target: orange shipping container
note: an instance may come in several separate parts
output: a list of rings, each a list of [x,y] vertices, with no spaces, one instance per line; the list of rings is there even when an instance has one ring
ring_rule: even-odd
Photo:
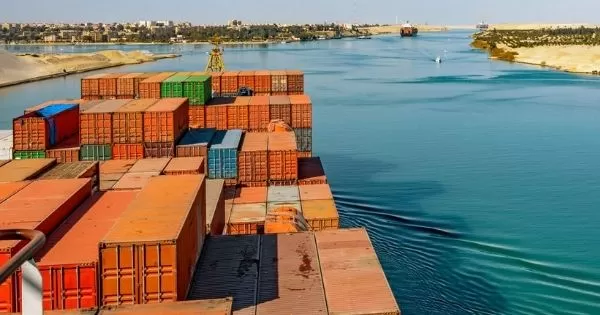
[[[116,96],[132,96],[129,98],[134,98],[135,94],[135,78],[143,74],[141,73],[129,73],[119,77],[117,80]]]
[[[288,70],[286,71],[287,77],[287,91],[289,92],[302,93],[304,90],[304,74],[302,71],[296,70]]]
[[[178,140],[183,133],[188,127],[189,118],[188,113],[189,104],[187,98],[168,98],[160,100],[146,110],[143,115],[144,119],[143,125],[144,129],[144,142],[173,142]]]
[[[79,145],[79,136],[75,135],[59,144],[46,151],[46,157],[56,159],[57,163],[68,163],[75,162],[79,161],[80,146]]]
[[[251,90],[255,90],[255,71],[240,71],[239,74],[239,87],[245,87],[251,89]]]
[[[211,72],[211,76],[212,92],[217,95],[220,95],[221,93],[221,80],[223,73],[224,72]]]
[[[399,308],[393,295],[368,235],[364,228],[315,232],[315,236],[321,267],[323,282],[330,314],[400,314]]]
[[[99,259],[97,244],[110,229],[129,204],[136,197],[137,192],[129,191],[118,192],[112,191],[99,194],[97,197],[89,199],[71,215],[49,236],[43,250],[36,257],[37,266],[42,275],[43,291],[43,310],[81,309],[97,307],[99,290],[97,279]]]
[[[158,174],[162,173],[165,168],[168,164],[171,158],[157,158],[155,159],[143,159],[136,161],[134,165],[127,171],[131,173],[148,172],[157,172]]]
[[[143,141],[143,130],[144,132],[143,123],[144,123],[143,114],[146,110],[158,101],[154,99],[138,99],[130,102],[115,111],[113,115],[112,128],[113,126],[113,142],[120,144],[141,144]]]
[[[272,93],[279,92],[287,92],[287,75],[285,71],[271,71],[271,91]]]
[[[206,106],[189,106],[189,127],[192,128],[205,128],[206,126],[206,117],[205,119],[206,114],[205,112]]]
[[[0,167],[0,182],[15,182],[33,179],[48,170],[56,164],[56,159],[24,159],[22,160],[13,160],[6,164]]]
[[[101,270],[100,274],[102,291],[101,300],[102,305],[140,304],[157,303],[185,299],[205,235],[206,217],[206,188],[204,175],[182,175],[180,176],[160,176],[152,177],[146,186],[138,195],[100,243]]]
[[[25,187],[31,183],[28,181],[20,181],[18,182],[14,182],[0,183],[0,204],[21,190]]]
[[[268,165],[269,175],[269,180],[296,180],[298,177],[298,164],[296,144],[296,139],[293,132],[274,132],[269,133],[268,146],[268,153],[269,161]]]
[[[215,235],[219,235],[223,234],[225,223],[225,201],[224,180],[220,179],[207,179],[206,198],[206,234]]]
[[[91,179],[61,179],[59,180],[47,180],[35,181],[30,184],[4,202],[0,204],[0,228],[7,229],[18,228],[39,230],[45,234],[50,233],[91,194]],[[0,312],[13,312],[18,311],[14,286],[16,278],[14,274],[0,286]],[[0,265],[3,265],[25,245],[26,241],[0,241]],[[44,198],[40,198],[40,191],[44,194]]]
[[[237,71],[227,71],[222,74],[221,79],[221,94],[230,93],[236,93],[238,92],[239,84],[239,72]]]
[[[114,144],[112,148],[112,158],[115,160],[125,160],[144,159],[144,146],[141,144]]]
[[[228,116],[227,123],[228,129],[236,129],[249,130],[249,115],[248,111],[249,109],[249,103],[252,97],[244,96],[239,96],[241,97],[236,97],[234,103],[229,106],[227,114]]]
[[[327,184],[327,180],[321,161],[319,157],[314,157],[310,158],[298,158],[298,177],[299,175],[298,184],[301,185],[308,185],[323,184]]]
[[[312,157],[312,152],[308,151],[300,151],[298,152],[298,156],[299,160],[301,158],[308,158]]]
[[[232,298],[228,297],[228,298],[178,302],[146,305],[134,305],[120,306],[116,308],[111,307],[102,308],[97,315],[126,314],[155,315],[171,314],[174,315],[232,315]]]
[[[291,95],[289,97],[291,105],[291,128],[312,128],[312,102],[309,96],[305,95]]]
[[[132,190],[143,189],[148,183],[151,178],[161,174],[157,172],[145,172],[133,173],[129,172],[124,174],[115,184],[112,188],[112,190]]]
[[[238,162],[238,178],[240,182],[266,182],[268,179],[268,153],[267,155],[269,135],[268,133],[246,133],[244,136],[241,149],[239,153]]]
[[[205,171],[205,162],[203,157],[176,157],[171,159],[171,160],[165,168],[163,172],[166,175],[186,175],[203,174]]]
[[[339,215],[333,198],[328,200],[305,200],[301,202],[301,204],[303,215],[311,231],[317,231],[335,229],[339,229]],[[309,186],[300,186],[303,187],[311,187]]]
[[[272,84],[271,79],[271,75],[270,71],[256,71],[255,74],[255,92],[260,93],[270,93],[271,91]]]
[[[266,131],[268,127],[270,121],[269,96],[253,96],[250,101],[249,106],[249,131]]]
[[[228,130],[227,122],[228,108],[228,103],[224,104],[216,104],[213,100],[217,100],[214,99],[209,102],[213,103],[206,106],[206,128],[214,128],[217,130]]]
[[[233,202],[236,204],[259,203],[267,203],[267,191],[268,193],[267,187],[242,187],[237,189],[237,192]]]
[[[85,99],[89,96],[98,96],[99,94],[99,79],[107,75],[106,73],[101,73],[103,74],[98,74],[86,77],[81,79],[81,97]]]
[[[124,74],[108,74],[98,79],[100,80],[98,81],[99,87],[99,95],[105,97],[116,97],[117,93],[117,79]]]
[[[291,126],[292,122],[292,117],[290,100],[290,96],[270,96],[270,120],[283,120],[286,124]]]
[[[105,191],[112,190],[112,189],[116,183],[126,174],[124,173],[113,173],[111,174],[101,174],[100,176],[99,189],[101,191]]]
[[[80,113],[80,145],[97,144],[112,144],[112,121],[113,113],[130,101],[131,100],[108,100],[110,101],[105,101],[87,110]]]
[[[318,184],[316,185],[305,185],[299,187],[300,197],[300,201],[313,200],[333,200],[333,195],[330,188],[329,184]]]
[[[227,233],[230,235],[239,235],[262,234],[264,233],[264,227],[265,217],[267,212],[266,203],[253,203],[251,204],[234,204],[232,208],[227,227]]]
[[[100,162],[100,174],[122,173],[126,173],[137,161],[135,160],[107,160],[109,161],[104,161]]]
[[[144,98],[157,99],[161,98],[161,85],[162,81],[166,80],[171,76],[175,74],[175,72],[165,72],[158,74],[154,75],[145,79],[139,83],[139,94],[140,98]]]
[[[144,145],[144,156],[147,158],[167,158],[175,156],[175,150],[176,150],[174,142],[170,142],[150,143],[146,142]]]

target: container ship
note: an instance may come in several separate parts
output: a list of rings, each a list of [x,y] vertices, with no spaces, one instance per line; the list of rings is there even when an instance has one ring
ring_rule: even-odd
[[[265,70],[257,71],[128,73],[107,73],[81,79],[81,99],[52,100],[29,107],[13,121],[13,130],[0,131],[0,220],[4,227],[40,231],[46,238],[35,239],[39,249],[24,251],[26,240],[2,241],[0,247],[0,266],[11,265],[17,259],[34,259],[41,281],[25,266],[13,273],[0,274],[0,312],[34,314],[50,311],[55,314],[309,314],[401,314],[366,229],[362,228],[344,229],[339,226],[339,212],[320,158],[312,154],[312,99],[304,93],[304,73],[298,70]],[[242,89],[253,91],[250,96],[237,96]]]
[[[486,23],[484,23],[483,21],[479,23],[476,26],[476,27],[480,32],[487,31],[489,27],[490,26]]]
[[[407,22],[401,26],[401,32],[400,30],[401,37],[412,37],[417,35],[418,34],[418,30],[417,27],[414,26]]]

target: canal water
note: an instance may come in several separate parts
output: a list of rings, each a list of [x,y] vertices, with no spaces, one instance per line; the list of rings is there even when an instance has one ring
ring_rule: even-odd
[[[600,314],[600,170],[600,80],[592,77],[560,73],[535,67],[488,60],[485,54],[470,49],[468,32],[420,34],[418,38],[376,37],[370,40],[344,40],[225,48],[225,59],[228,69],[297,68],[306,71],[306,89],[314,101],[314,152],[321,157],[337,201],[344,227],[364,226],[368,229],[392,288],[404,314]],[[78,97],[80,75],[0,89],[0,129],[10,128],[11,118],[27,107],[51,98]],[[114,49],[143,49],[155,52],[179,52],[182,58],[113,69],[104,71],[181,71],[202,70],[206,63],[208,46],[115,46]],[[52,52],[58,47],[8,47],[8,50],[24,52]],[[105,49],[106,45],[86,47],[63,47],[63,52]],[[445,60],[440,65],[432,61],[438,54]]]

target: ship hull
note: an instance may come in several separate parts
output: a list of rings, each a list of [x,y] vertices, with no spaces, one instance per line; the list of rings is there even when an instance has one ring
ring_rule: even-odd
[[[414,28],[410,29],[402,29],[401,32],[401,37],[413,37],[417,35],[418,33],[418,29]]]

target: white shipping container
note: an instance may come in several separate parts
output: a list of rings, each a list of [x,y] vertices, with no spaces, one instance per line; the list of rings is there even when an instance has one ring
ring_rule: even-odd
[[[13,138],[12,134],[2,139],[0,139],[0,160],[12,160],[13,154]]]

